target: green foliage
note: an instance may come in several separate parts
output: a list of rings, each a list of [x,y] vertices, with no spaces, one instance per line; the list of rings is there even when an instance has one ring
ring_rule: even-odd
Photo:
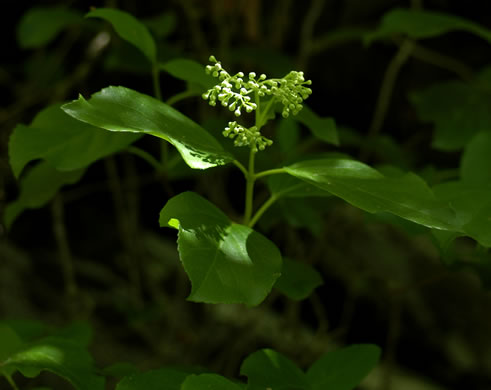
[[[291,299],[296,300],[301,300],[310,296],[313,290],[323,284],[322,276],[313,267],[303,263],[286,258],[283,258],[283,265],[280,278],[276,282],[275,287]]]

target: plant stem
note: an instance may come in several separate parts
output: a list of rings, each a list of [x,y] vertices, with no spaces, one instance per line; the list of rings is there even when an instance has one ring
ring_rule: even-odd
[[[261,217],[267,210],[270,207],[275,203],[278,198],[273,194],[272,194],[258,210],[249,222],[248,225],[250,228],[254,227],[254,226]]]
[[[155,62],[152,67],[152,68],[153,87],[155,96],[158,100],[162,100],[161,90],[160,85],[160,81],[159,74],[160,76],[160,71],[157,64]]]
[[[157,170],[155,171],[161,171],[163,168],[160,162],[154,157],[149,153],[137,147],[133,146],[129,146],[127,149],[128,152],[137,156],[141,158],[151,165]]]
[[[255,176],[255,180],[256,179],[267,176],[277,174],[286,173],[285,169],[283,168],[276,168],[274,169],[266,170],[256,174]]]
[[[172,106],[178,102],[189,97],[197,96],[197,93],[193,91],[189,90],[185,90],[172,96],[168,99],[167,98],[166,104]]]
[[[19,390],[19,389],[11,376],[11,375],[8,374],[4,372],[3,374],[8,382],[12,387],[15,390]]]
[[[254,171],[255,152],[251,146],[250,153],[249,164],[248,171],[246,177],[246,190],[245,203],[244,224],[248,226],[252,214],[253,202],[254,184],[256,179]]]
[[[235,159],[232,163],[238,167],[244,175],[247,180],[248,172],[246,168],[245,168],[243,164],[236,160]]]

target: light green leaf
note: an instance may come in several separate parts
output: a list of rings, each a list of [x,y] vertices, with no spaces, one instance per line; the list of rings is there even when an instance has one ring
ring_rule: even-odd
[[[349,390],[354,389],[375,366],[378,362],[380,357],[380,348],[374,345],[364,344],[359,345],[354,345],[327,353],[314,363],[307,371],[307,376],[312,386],[312,390],[324,390],[328,389],[343,390]]]
[[[120,10],[108,8],[98,8],[86,14],[86,17],[101,18],[111,23],[114,29],[120,37],[141,50],[151,63],[156,63],[157,59],[156,45],[154,40],[147,27],[132,15]]]
[[[17,28],[17,39],[21,48],[35,48],[47,44],[57,36],[66,27],[79,22],[83,20],[81,14],[75,10],[68,9],[64,7],[33,7],[24,14]]]
[[[170,74],[174,77],[191,83],[194,83],[200,86],[205,90],[212,88],[216,84],[216,80],[205,72],[205,67],[201,64],[193,60],[177,58],[179,59],[173,59],[165,63],[160,64],[160,68]]]
[[[412,102],[415,106],[419,117],[424,121],[432,122],[436,125],[433,140],[433,147],[442,150],[451,151],[463,148],[476,133],[483,131],[491,131],[491,112],[489,108],[491,104],[491,93],[489,88],[491,84],[491,67],[484,68],[473,83],[467,83],[460,81],[452,81],[436,84],[422,91],[414,93],[410,96]]]
[[[79,120],[110,131],[142,133],[149,134],[168,141],[175,146],[183,158],[190,167],[197,169],[203,169],[225,164],[233,160],[232,156],[224,150],[217,140],[201,127],[183,114],[162,102],[147,95],[122,87],[108,87],[95,94],[87,101],[81,95],[77,101],[66,104],[61,108],[68,114]]]
[[[185,379],[190,374],[170,368],[162,368],[141,373],[135,373],[124,378],[116,385],[116,390],[179,390],[181,389],[181,385]]]
[[[376,31],[366,35],[365,40],[368,42],[396,34],[404,34],[414,39],[429,38],[439,36],[451,31],[457,30],[470,32],[490,42],[491,42],[491,31],[469,20],[456,16],[448,14],[430,11],[396,8],[386,13],[383,18],[380,26]]]
[[[303,124],[310,129],[313,135],[319,139],[331,144],[338,146],[339,144],[339,140],[335,122],[333,118],[324,118],[320,117],[316,114],[308,107],[304,105],[301,111],[296,115],[292,116],[292,118]]]
[[[280,353],[270,349],[263,349],[249,355],[243,362],[239,373],[248,377],[248,385],[260,388],[270,388],[275,390],[306,389],[311,389],[307,377],[304,372],[291,361]]]
[[[14,130],[9,140],[9,154],[10,162],[14,175],[18,178],[27,163],[36,159],[44,159],[50,162],[53,167],[61,171],[75,170],[88,166],[95,161],[123,149],[142,136],[138,134],[125,134],[117,135],[74,119],[61,110],[59,103],[47,107],[36,116],[30,126],[18,125]]]
[[[203,390],[207,389],[212,390],[241,390],[241,387],[227,379],[219,375],[215,374],[201,374],[199,375],[192,375],[188,376],[182,385],[181,390]]]
[[[85,170],[78,170],[63,172],[58,171],[52,167],[48,162],[41,162],[34,167],[21,179],[20,186],[20,194],[18,199],[8,204],[5,210],[4,218],[8,229],[17,217],[26,209],[40,208],[46,204],[63,186],[77,182],[83,174]]]
[[[491,184],[491,127],[489,131],[477,133],[466,146],[462,156],[460,168],[461,177],[463,181],[470,185]]]
[[[188,300],[211,303],[244,303],[248,305],[256,305],[263,301],[280,275],[282,261],[280,252],[273,243],[263,236],[246,226],[234,223],[215,206],[197,194],[190,192],[184,192],[170,199],[160,213],[160,226],[170,226],[179,230],[178,247],[181,260],[192,284],[192,290]]]
[[[307,264],[292,260],[288,258],[283,258],[283,264],[282,273],[275,285],[277,289],[290,298],[294,300],[302,300],[308,297],[312,292],[316,288],[323,284],[323,281],[320,273],[311,266]]]
[[[332,159],[310,160],[297,163],[284,168],[287,173],[319,187],[343,199],[349,203],[371,213],[386,211],[424,226],[446,230],[453,230],[458,229],[454,214],[447,204],[438,200],[423,180],[414,174],[409,173],[397,178],[385,177],[374,169],[360,162],[347,159],[330,158]]]

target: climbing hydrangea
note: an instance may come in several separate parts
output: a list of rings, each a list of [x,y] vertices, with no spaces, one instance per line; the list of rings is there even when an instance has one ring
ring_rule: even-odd
[[[248,113],[261,110],[258,106],[262,97],[270,96],[267,109],[274,109],[273,104],[277,102],[282,103],[282,116],[286,118],[291,114],[296,115],[303,107],[302,103],[313,91],[306,86],[311,85],[311,80],[305,80],[303,72],[292,71],[282,78],[270,79],[263,73],[258,78],[255,72],[250,72],[246,78],[244,72],[239,72],[232,76],[223,68],[221,64],[214,56],[210,56],[210,61],[214,64],[206,66],[206,72],[219,79],[221,82],[203,94],[203,98],[209,101],[209,105],[216,106],[218,100],[222,106],[229,108],[238,118],[242,113],[242,108]],[[234,122],[230,122],[228,126],[223,133],[226,137],[235,138],[234,143],[237,147],[248,145],[255,150],[262,150],[273,142],[260,134],[260,129],[264,124],[267,117],[266,113],[261,113],[262,121],[256,120],[256,125],[248,129]],[[256,112],[256,119],[259,114]]]

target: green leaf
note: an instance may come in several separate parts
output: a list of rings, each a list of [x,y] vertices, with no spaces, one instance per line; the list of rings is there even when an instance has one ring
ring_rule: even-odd
[[[291,117],[309,128],[314,136],[321,140],[334,145],[339,146],[339,140],[335,122],[333,118],[324,118],[320,117],[316,114],[308,107],[304,105],[301,111],[296,115]]]
[[[207,389],[212,390],[241,390],[241,387],[227,379],[219,375],[215,374],[202,374],[200,375],[191,375],[186,378],[182,385],[181,390],[203,390]]]
[[[287,358],[281,354],[271,349],[263,349],[249,355],[243,362],[239,373],[248,377],[248,384],[251,386],[256,386],[260,388],[270,388],[275,390],[310,389],[310,386],[307,377],[303,371]]]
[[[311,266],[307,264],[292,260],[288,258],[283,258],[283,264],[282,273],[275,285],[276,288],[288,297],[294,300],[302,300],[308,297],[312,292],[316,288],[323,284],[323,281],[320,273]]]
[[[374,169],[360,162],[352,160],[339,158],[330,158],[318,160],[308,160],[291,165],[284,168],[287,173],[319,187],[343,199],[352,205],[372,213],[384,211],[389,212],[419,224],[429,227],[446,230],[454,230],[458,228],[454,214],[446,203],[438,200],[423,180],[411,172],[400,177],[385,177]]]
[[[212,88],[216,84],[216,80],[205,72],[205,67],[201,64],[193,60],[177,58],[179,59],[173,59],[160,65],[160,69],[165,71],[174,77],[188,82],[197,84],[206,90]]]
[[[175,146],[183,158],[190,167],[197,169],[203,169],[225,164],[233,160],[232,156],[224,150],[217,140],[201,127],[183,114],[162,102],[154,98],[123,87],[108,87],[95,94],[87,101],[81,96],[75,101],[64,105],[62,109],[70,115],[79,120],[110,131],[143,133],[152,135],[168,141]]]
[[[133,375],[139,374],[139,370],[136,366],[131,363],[125,362],[118,362],[104,368],[100,371],[104,376],[108,376],[116,378],[121,378]]]
[[[77,182],[83,174],[85,170],[77,170],[65,172],[56,171],[48,162],[41,162],[31,169],[20,181],[20,194],[18,199],[8,204],[5,210],[4,218],[8,229],[17,217],[26,209],[40,208],[50,201],[54,196],[63,186]]]
[[[374,40],[397,34],[403,34],[415,39],[436,37],[455,30],[470,32],[490,42],[491,42],[491,31],[469,20],[452,15],[438,12],[409,9],[396,8],[386,13],[383,18],[380,26],[376,31],[366,35],[365,41],[370,42]]]
[[[79,169],[88,166],[97,160],[123,149],[142,136],[138,134],[125,134],[117,135],[79,121],[71,117],[61,110],[59,103],[48,107],[37,114],[30,126],[17,125],[9,139],[9,154],[10,162],[14,175],[18,178],[27,163],[36,159],[44,159],[50,162],[53,167],[61,171],[67,171]]]
[[[147,27],[132,15],[121,10],[106,8],[98,8],[86,14],[86,17],[99,18],[103,19],[111,23],[114,29],[120,37],[141,50],[151,63],[156,63],[157,59],[156,45],[154,40]]]
[[[83,20],[82,16],[79,12],[63,7],[33,7],[26,12],[21,19],[17,29],[17,39],[20,47],[25,49],[30,48],[36,48],[47,44],[55,38],[66,27],[79,22]]]
[[[312,386],[312,390],[323,390],[327,389],[344,390],[350,390],[356,387],[376,365],[380,357],[380,348],[374,345],[364,344],[359,345],[354,345],[327,353],[314,363],[307,372],[307,376]]]
[[[330,193],[318,187],[290,175],[284,174],[279,174],[275,175],[268,176],[267,183],[268,187],[272,194],[278,198],[287,197],[320,197],[331,196]]]
[[[16,352],[21,349],[25,345],[21,339],[14,330],[13,330],[8,326],[0,324],[0,362],[3,361]]]
[[[39,375],[40,372],[46,370],[54,373],[66,379],[78,390],[104,390],[104,378],[95,375],[91,357],[84,347],[77,343],[64,338],[47,337],[30,344],[0,362],[2,369],[10,371],[19,370],[24,376],[32,378]]]
[[[491,104],[491,66],[482,70],[474,82],[470,83],[459,81],[450,81],[434,85],[422,91],[411,94],[410,99],[415,106],[419,117],[424,121],[435,123],[435,129],[432,146],[441,150],[451,151],[463,148],[476,133],[483,131],[491,131],[491,112],[489,108]]]
[[[124,378],[116,385],[116,390],[163,390],[161,389],[170,390],[181,390],[181,385],[185,379],[190,374],[170,368],[160,368],[162,369],[153,370],[142,373],[135,373]]]
[[[174,31],[175,31],[177,24],[177,15],[173,12],[164,12],[160,14],[148,19],[143,20],[144,24],[151,30],[158,39],[162,39],[166,37]]]
[[[192,290],[188,300],[211,303],[244,303],[248,305],[256,305],[263,301],[280,275],[282,261],[280,252],[273,243],[263,236],[246,226],[234,223],[222,212],[207,200],[192,192],[184,192],[170,199],[160,213],[160,226],[170,226],[179,230],[178,245],[181,260],[192,284]]]
[[[276,141],[278,142],[281,152],[286,155],[293,153],[295,153],[300,139],[300,129],[296,121],[295,121],[290,118],[281,118],[278,126],[276,132]]]
[[[466,146],[463,153],[460,168],[461,177],[463,181],[470,185],[478,185],[491,183],[491,127],[489,131],[477,133]]]

